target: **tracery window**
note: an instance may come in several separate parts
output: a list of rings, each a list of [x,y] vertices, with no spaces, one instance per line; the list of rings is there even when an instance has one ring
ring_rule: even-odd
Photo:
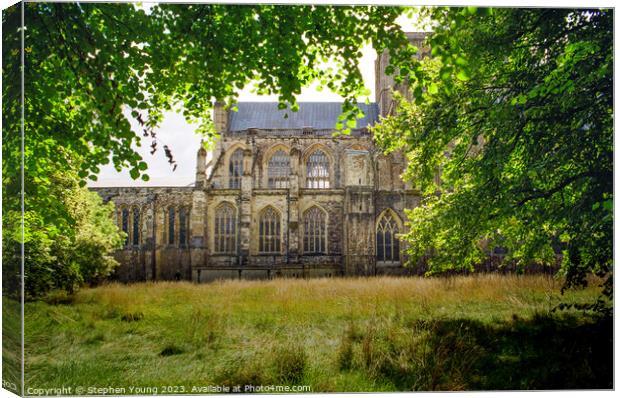
[[[309,157],[307,161],[306,188],[311,188],[318,189],[330,187],[329,174],[329,160],[326,154],[320,150],[315,150]]]
[[[277,189],[280,188],[288,188],[289,184],[290,166],[290,157],[284,150],[278,150],[272,156],[268,164],[268,187]]]
[[[126,247],[129,243],[129,210],[125,208],[125,209],[122,210],[122,230],[126,235],[125,241],[124,244]]]
[[[226,202],[217,207],[215,214],[214,246],[214,252],[222,254],[234,254],[236,251],[236,212],[234,207]]]
[[[188,222],[188,218],[187,211],[184,207],[179,210],[179,245],[183,247],[187,245],[187,238]]]
[[[168,208],[168,244],[173,245],[175,241],[175,211],[173,207]]]
[[[325,254],[326,234],[326,218],[325,214],[322,210],[315,206],[306,211],[303,218],[304,226],[304,253],[313,254]]]
[[[395,262],[400,260],[399,245],[399,241],[395,235],[399,232],[398,225],[393,215],[389,212],[385,212],[380,219],[377,225],[376,236],[377,261]]]
[[[134,245],[139,245],[140,241],[140,215],[139,208],[135,207],[134,209],[133,207],[133,223],[132,244]]]
[[[280,215],[273,207],[267,207],[260,213],[259,224],[259,253],[279,253],[281,250],[280,225]]]
[[[241,186],[241,178],[243,174],[243,149],[238,149],[233,152],[230,158],[229,163],[229,188],[234,189],[239,189]]]

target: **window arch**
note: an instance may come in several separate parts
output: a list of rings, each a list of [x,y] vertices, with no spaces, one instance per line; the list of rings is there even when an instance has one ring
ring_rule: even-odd
[[[182,207],[179,211],[179,245],[183,247],[187,246],[188,240],[188,229],[189,219],[188,210]]]
[[[168,210],[168,244],[172,246],[175,242],[175,211],[174,207],[169,207]]]
[[[126,207],[122,209],[122,214],[121,218],[122,218],[121,222],[122,226],[122,230],[126,235],[124,243],[125,246],[128,246],[129,242],[129,211]]]
[[[133,221],[132,241],[132,245],[136,246],[140,244],[140,213],[139,208],[135,207],[133,209],[133,218],[132,223]]]
[[[399,231],[398,223],[394,215],[391,211],[386,211],[380,218],[376,228],[376,255],[377,261],[388,262],[395,262],[400,261],[400,252],[399,241],[396,235]]]
[[[278,150],[271,157],[268,164],[268,187],[277,189],[282,188],[288,188],[289,184],[290,166],[290,157],[284,150]]]
[[[229,160],[229,188],[234,189],[239,189],[241,186],[241,178],[243,174],[243,150],[240,148],[233,152]]]
[[[280,213],[272,207],[267,207],[260,213],[259,222],[259,253],[279,253],[281,250],[280,223]]]
[[[313,206],[305,212],[303,217],[304,233],[303,247],[304,253],[311,254],[322,254],[326,253],[326,216],[324,211],[317,207]]]
[[[236,213],[235,208],[226,202],[216,208],[215,214],[214,237],[214,252],[222,254],[234,254],[236,251],[236,228],[237,230]]]
[[[323,150],[317,149],[308,158],[306,168],[306,188],[312,188],[317,189],[326,188],[330,188],[329,171],[329,159]]]

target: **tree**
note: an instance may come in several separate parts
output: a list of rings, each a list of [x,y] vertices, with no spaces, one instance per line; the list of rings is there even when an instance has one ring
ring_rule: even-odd
[[[357,66],[363,45],[370,41],[378,51],[389,50],[394,61],[400,61],[403,70],[412,65],[415,48],[410,46],[395,20],[404,10],[398,7],[361,7],[253,5],[249,6],[160,4],[146,10],[130,4],[74,3],[24,3],[3,11],[3,204],[7,214],[19,215],[22,185],[24,189],[25,235],[43,234],[35,240],[41,243],[41,251],[33,243],[25,247],[43,256],[49,242],[60,237],[54,230],[63,231],[72,222],[71,203],[57,198],[56,181],[58,171],[69,170],[78,174],[80,185],[96,178],[100,165],[112,162],[117,169],[129,168],[132,178],[148,180],[147,164],[132,147],[148,140],[154,152],[158,147],[156,129],[165,111],[181,106],[188,121],[200,122],[200,132],[214,138],[209,114],[213,101],[225,100],[232,104],[239,91],[251,81],[257,81],[260,93],[278,94],[282,108],[288,103],[296,110],[295,95],[314,80],[344,96],[343,119],[350,127],[359,112],[354,106],[358,97],[366,92]],[[24,42],[24,101],[22,105],[22,80],[21,55],[22,33]],[[129,119],[135,119],[142,127],[141,135],[131,130]],[[173,167],[175,162],[169,148],[162,148]],[[3,217],[5,228],[12,222],[21,223],[20,218],[10,219]],[[24,139],[22,154],[21,130],[22,108]],[[70,274],[67,279],[73,280],[74,270],[62,268]],[[20,7],[24,7],[24,24],[22,28]],[[327,59],[335,62],[332,68],[323,64]],[[24,184],[18,170],[24,169]]]
[[[404,10],[397,7],[345,7],[256,5],[252,6],[162,4],[153,6],[148,13],[132,4],[81,4],[27,3],[25,7],[25,123],[26,147],[36,151],[36,157],[26,151],[26,175],[43,176],[47,167],[60,168],[65,164],[64,155],[54,149],[59,147],[80,153],[83,158],[79,177],[95,179],[100,165],[112,162],[118,168],[130,168],[132,177],[148,179],[146,162],[132,149],[132,144],[140,145],[141,139],[130,128],[129,119],[136,119],[143,127],[143,138],[153,139],[152,145],[157,146],[155,127],[161,122],[162,112],[181,106],[187,119],[201,123],[201,133],[212,135],[209,112],[215,99],[234,101],[240,89],[252,81],[258,81],[260,93],[277,93],[283,107],[290,102],[295,110],[295,96],[302,88],[317,80],[345,97],[345,116],[356,116],[358,111],[352,107],[358,97],[366,92],[357,64],[363,45],[370,41],[379,51],[390,47],[394,57],[408,64],[415,49],[409,45],[395,20]],[[19,48],[21,33],[18,6],[5,11],[3,18],[5,40],[4,91],[5,103],[19,105],[20,90]],[[14,122],[20,119],[20,106],[6,106],[5,119]],[[327,67],[322,63],[333,59],[335,67]],[[12,166],[19,170],[19,163],[11,158]]]
[[[493,247],[508,249],[508,260],[521,265],[532,263],[552,264],[560,252],[567,286],[583,285],[589,272],[608,276],[604,293],[611,295],[613,234],[612,210],[613,182],[613,10],[428,8],[421,11],[421,17],[433,21],[435,29],[428,39],[432,56],[421,61],[410,84],[415,98],[411,101],[401,100],[397,112],[374,129],[375,138],[387,151],[404,150],[409,160],[406,176],[426,195],[422,205],[409,213],[410,230],[405,236],[413,262],[426,258],[431,272],[452,268],[471,268],[486,258]],[[434,178],[439,170],[441,177],[439,181]]]
[[[5,293],[14,296],[19,295],[19,281],[21,269],[20,254],[22,241],[25,246],[25,298],[30,299],[38,297],[53,289],[59,289],[71,292],[84,283],[91,284],[98,283],[112,273],[119,264],[113,257],[114,251],[122,246],[125,234],[119,230],[113,220],[114,206],[111,202],[104,205],[98,194],[78,185],[79,178],[73,170],[61,170],[48,177],[53,183],[53,188],[50,193],[66,213],[64,218],[54,223],[46,222],[39,209],[29,209],[23,214],[25,236],[22,240],[20,224],[21,212],[12,209],[4,213],[5,221],[3,235],[3,277],[6,282],[3,287]]]

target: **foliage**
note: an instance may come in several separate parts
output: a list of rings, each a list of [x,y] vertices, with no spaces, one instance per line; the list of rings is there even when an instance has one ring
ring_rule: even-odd
[[[39,182],[39,191],[48,188],[44,177],[51,168],[61,168],[66,164],[63,152],[56,149],[78,152],[84,157],[79,177],[95,179],[100,165],[112,162],[116,168],[130,168],[132,178],[146,178],[147,165],[133,147],[143,141],[131,130],[129,120],[134,120],[143,126],[143,138],[150,139],[153,148],[157,148],[156,129],[164,111],[180,106],[188,119],[201,123],[201,132],[211,135],[209,113],[213,101],[229,99],[232,103],[241,89],[255,79],[258,83],[258,90],[264,94],[278,93],[282,107],[290,103],[295,110],[295,96],[302,88],[316,80],[345,97],[345,116],[355,116],[358,112],[353,106],[359,96],[366,93],[358,66],[362,46],[370,40],[379,51],[390,47],[394,58],[408,64],[416,48],[410,46],[395,20],[404,10],[398,7],[355,7],[255,5],[249,6],[156,4],[147,12],[133,4],[29,3],[25,5],[25,96],[26,174],[43,180]],[[5,49],[4,82],[5,111],[6,120],[18,121],[20,88],[19,45]],[[18,6],[4,11],[3,20],[6,43],[19,44],[21,32]],[[11,157],[12,166],[19,170],[18,158]],[[328,67],[323,63],[333,59],[335,67]]]
[[[154,153],[163,144],[157,138],[156,130],[165,111],[181,108],[188,120],[200,123],[200,132],[214,138],[209,113],[214,100],[233,102],[241,88],[256,79],[260,93],[278,93],[282,108],[288,103],[296,110],[295,97],[301,88],[317,81],[345,97],[343,119],[359,116],[354,104],[359,96],[367,94],[357,65],[362,46],[370,40],[378,50],[391,49],[394,59],[409,64],[415,51],[394,21],[404,9],[396,7],[358,7],[254,5],[248,6],[157,4],[148,9],[132,4],[72,3],[39,3],[19,3],[3,12],[3,203],[6,209],[3,224],[20,225],[21,192],[24,188],[25,227],[32,253],[42,257],[32,258],[31,279],[41,277],[34,272],[65,276],[69,285],[80,279],[81,271],[74,267],[86,259],[63,262],[75,268],[44,268],[51,258],[61,259],[61,252],[51,252],[53,246],[67,247],[68,242],[81,244],[82,252],[73,249],[67,256],[91,256],[101,248],[64,232],[72,222],[71,204],[58,199],[55,179],[59,170],[76,170],[81,186],[96,178],[100,166],[111,162],[118,170],[128,167],[132,178],[148,180],[147,164],[135,150],[136,146],[150,145]],[[90,280],[106,273],[106,258],[82,275]],[[176,164],[171,149],[163,145],[164,152],[173,168]],[[142,126],[141,135],[131,130],[130,119]],[[19,256],[19,247],[11,248],[4,257]],[[322,63],[327,60],[335,61],[335,67],[329,68]],[[22,104],[23,108],[23,160],[21,139]],[[17,235],[12,235],[12,243],[22,243]],[[22,94],[21,55],[24,59]],[[25,26],[21,27],[22,6]],[[25,50],[21,53],[22,33]],[[19,173],[23,165],[24,181]],[[52,282],[39,281],[47,287]]]
[[[100,281],[111,273],[119,263],[112,257],[113,251],[121,247],[124,233],[120,232],[113,220],[114,208],[113,203],[103,204],[99,195],[79,186],[78,177],[65,170],[50,177],[53,182],[53,190],[49,193],[66,209],[67,224],[47,224],[38,210],[28,210],[23,214],[24,226],[24,240],[25,294],[27,299],[38,297],[54,289],[60,289],[70,292],[83,283],[93,284]],[[21,266],[20,259],[21,243],[20,212],[9,210],[5,216],[8,221],[3,232],[4,261],[3,268],[3,276],[8,282],[3,287],[6,293],[14,296],[20,293],[12,289],[18,288]]]
[[[428,39],[432,54],[416,67],[416,78],[410,81],[415,98],[411,101],[401,100],[397,113],[374,129],[376,139],[387,151],[404,150],[408,159],[407,179],[414,182],[426,197],[421,206],[410,212],[410,229],[405,236],[413,263],[426,258],[432,272],[454,267],[472,268],[498,247],[508,250],[507,260],[523,265],[530,263],[554,264],[559,253],[568,286],[585,285],[587,273],[609,275],[603,292],[610,297],[613,238],[612,206],[613,196],[613,10],[428,8],[420,16],[434,22],[434,31]]]

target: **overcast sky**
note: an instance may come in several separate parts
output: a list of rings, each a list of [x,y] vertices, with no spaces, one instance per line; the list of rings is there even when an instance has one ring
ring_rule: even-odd
[[[192,184],[195,180],[196,154],[199,147],[201,138],[195,131],[197,126],[188,124],[181,114],[172,112],[165,114],[163,122],[157,130],[157,137],[160,142],[158,151],[154,154],[150,155],[150,142],[148,138],[137,150],[149,166],[147,172],[150,177],[150,181],[134,180],[130,177],[128,170],[117,172],[111,164],[102,167],[97,181],[88,183],[93,187],[118,186],[186,186]],[[376,55],[373,49],[369,45],[363,51],[360,67],[366,86],[371,92],[370,101],[375,102],[374,84],[374,63]],[[342,101],[341,97],[326,90],[319,92],[312,87],[303,90],[297,98],[299,102],[308,101],[326,102],[331,101]],[[258,96],[251,93],[251,87],[247,87],[242,91],[239,101],[277,101],[277,96]],[[177,163],[177,169],[173,171],[164,154],[162,148],[164,144],[169,146]],[[403,19],[401,24],[406,31],[412,31],[411,23]],[[137,123],[132,124],[134,131],[139,131]],[[136,134],[141,137],[140,133]]]

